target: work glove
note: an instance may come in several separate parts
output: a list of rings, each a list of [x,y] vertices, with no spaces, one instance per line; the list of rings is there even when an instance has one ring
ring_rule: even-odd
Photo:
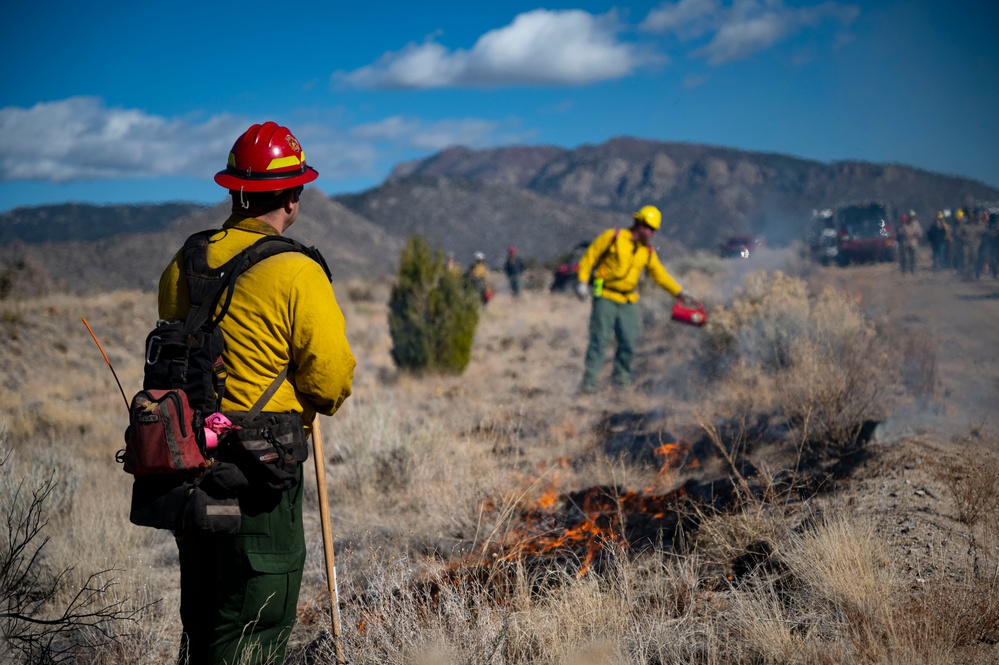
[[[586,300],[589,296],[589,285],[584,282],[578,282],[575,290],[577,297],[581,300]]]
[[[677,297],[682,303],[690,305],[699,302],[696,297],[689,293],[684,291]]]

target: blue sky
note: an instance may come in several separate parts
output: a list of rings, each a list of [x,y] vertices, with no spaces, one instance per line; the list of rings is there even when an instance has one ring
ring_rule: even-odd
[[[5,34],[0,51],[0,209],[60,202],[221,201],[225,194],[210,178],[223,166],[233,140],[252,123],[271,119],[292,128],[321,177],[316,184],[329,193],[355,191],[378,184],[398,161],[426,156],[452,144],[486,147],[516,143],[574,146],[626,135],[659,140],[699,142],[827,160],[850,159],[904,163],[999,185],[999,10],[996,3],[903,1],[683,0],[676,2],[517,2],[472,4],[418,3],[248,2],[81,2],[9,3],[4,10]]]

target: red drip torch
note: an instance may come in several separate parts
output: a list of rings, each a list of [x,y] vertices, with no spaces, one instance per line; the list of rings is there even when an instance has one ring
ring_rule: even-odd
[[[703,304],[698,301],[686,299],[680,299],[674,303],[672,311],[672,320],[690,325],[699,326],[704,326],[707,321],[707,312]]]

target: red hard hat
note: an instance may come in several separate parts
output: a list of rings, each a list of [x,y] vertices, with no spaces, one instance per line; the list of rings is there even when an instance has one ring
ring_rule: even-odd
[[[287,128],[269,121],[262,124],[254,124],[236,140],[229,154],[227,168],[217,173],[214,178],[216,183],[230,190],[242,190],[248,192],[258,192],[275,191],[298,186],[314,181],[318,176],[318,172],[306,164],[304,152],[300,144]]]

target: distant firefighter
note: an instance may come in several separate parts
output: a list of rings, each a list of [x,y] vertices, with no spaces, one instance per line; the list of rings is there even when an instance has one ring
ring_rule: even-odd
[[[965,212],[962,208],[958,208],[954,213],[952,227],[952,236],[950,264],[952,268],[960,274],[963,273],[964,242],[966,221]]]
[[[926,237],[930,245],[932,253],[932,270],[936,272],[948,266],[951,240],[951,229],[949,224],[947,224],[944,213],[938,210],[935,220],[927,232]]]
[[[521,278],[525,268],[524,263],[518,255],[516,246],[512,246],[508,248],[507,257],[504,266],[504,272],[508,279],[512,295],[519,298],[521,287]]]
[[[899,258],[901,273],[915,274],[916,254],[919,241],[923,234],[923,230],[916,217],[915,211],[910,211],[901,215],[901,223],[896,234],[899,247]]]
[[[448,252],[447,254],[445,267],[447,271],[457,276],[462,276],[463,272],[460,264],[456,260],[454,256],[454,252]]]
[[[960,274],[962,279],[967,281],[980,278],[982,267],[979,261],[981,246],[985,229],[977,217],[971,215],[959,226],[955,230],[955,238],[960,248]],[[958,213],[964,220],[964,211],[959,209]]]
[[[485,262],[485,255],[481,252],[475,252],[474,257],[474,261],[465,274],[466,277],[473,287],[479,294],[483,305],[486,305],[492,298],[493,292],[489,282],[489,272],[488,267]]]
[[[630,229],[609,229],[600,234],[591,244],[580,261],[576,291],[581,300],[593,295],[589,329],[589,343],[586,353],[582,392],[590,393],[596,392],[596,382],[611,335],[615,335],[617,342],[612,379],[615,386],[621,388],[630,384],[634,351],[639,331],[639,315],[636,303],[639,299],[638,286],[639,279],[645,270],[660,287],[675,297],[684,300],[694,300],[666,270],[660,262],[655,249],[649,242],[663,220],[660,212],[655,206],[645,206],[634,214],[634,223]],[[593,279],[592,293],[589,284],[591,275]]]
[[[984,229],[982,243],[979,256],[979,269],[980,273],[987,266],[993,278],[999,277],[999,215],[982,210],[980,214],[980,222]]]

